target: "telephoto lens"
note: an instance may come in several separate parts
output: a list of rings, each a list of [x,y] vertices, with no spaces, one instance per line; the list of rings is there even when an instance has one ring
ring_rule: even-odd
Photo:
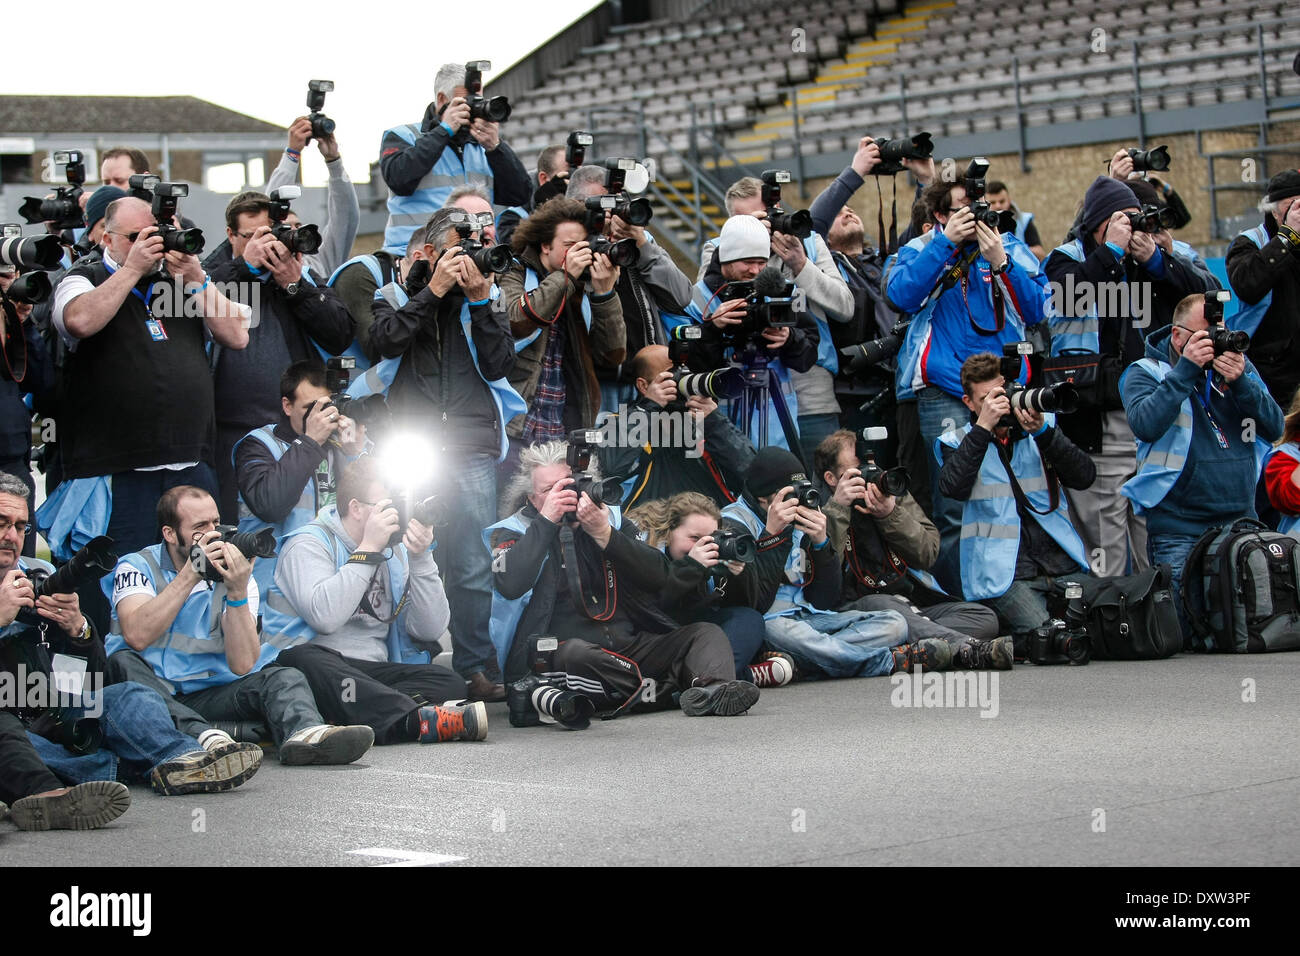
[[[1013,382],[1006,387],[1006,394],[1013,410],[1017,409],[1027,412],[1073,414],[1078,408],[1079,395],[1076,388],[1068,383],[1064,383],[1051,387],[1027,388]]]
[[[4,294],[12,301],[24,304],[35,304],[46,300],[52,292],[52,288],[47,271],[33,271],[18,277],[11,284]]]
[[[60,568],[47,576],[39,579],[33,574],[34,593],[37,598],[46,595],[71,594],[83,585],[89,584],[112,572],[116,565],[118,557],[114,549],[114,540],[106,536],[100,536],[91,540]]]
[[[25,238],[20,236],[8,237],[0,240],[0,264],[15,266],[22,269],[37,269],[50,270],[58,268],[62,257],[62,248],[57,236],[52,235]]]
[[[565,729],[580,730],[588,728],[595,711],[594,703],[588,697],[565,689],[535,675],[529,675],[510,685],[507,693],[508,714],[511,725],[517,727],[537,726],[542,723],[557,723]]]
[[[701,373],[685,373],[677,377],[676,382],[679,398],[689,398],[695,395],[701,395],[716,401],[737,397],[743,389],[744,373],[742,369],[730,367]]]

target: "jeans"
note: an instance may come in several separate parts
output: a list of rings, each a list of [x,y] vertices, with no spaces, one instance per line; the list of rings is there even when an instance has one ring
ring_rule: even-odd
[[[230,683],[179,695],[178,700],[212,721],[236,720],[241,721],[264,719],[277,747],[294,733],[326,723],[317,708],[309,684],[302,673],[292,668],[272,664],[257,672],[243,676]]]
[[[815,469],[814,460],[814,453],[818,445],[827,437],[839,428],[839,416],[833,413],[798,415],[798,427],[803,460],[810,474]],[[821,475],[816,478],[820,481]]]
[[[496,655],[489,636],[492,595],[491,556],[482,539],[482,531],[497,520],[497,481],[496,462],[490,455],[467,455],[454,464],[455,487],[449,499],[449,524],[438,530],[438,546],[435,556],[442,574],[451,612],[452,668],[465,678],[482,671],[497,672]]]
[[[1006,593],[1000,597],[981,602],[995,611],[1003,627],[1003,632],[1015,636],[1025,634],[1044,624],[1050,615],[1047,599],[1048,595],[1058,592],[1065,583],[1086,581],[1088,574],[1074,573],[1054,578],[1046,576],[1014,581]]]
[[[1183,574],[1188,555],[1200,536],[1186,534],[1163,533],[1147,535],[1147,553],[1151,564],[1165,563],[1171,567],[1172,575],[1171,590],[1183,638],[1183,649],[1187,651],[1204,651],[1212,649],[1212,642],[1208,643],[1195,635],[1189,624],[1184,610],[1181,591]]]
[[[870,611],[892,610],[903,615],[908,624],[908,643],[914,643],[927,639],[938,639],[957,647],[975,642],[992,640],[998,636],[998,621],[995,613],[983,605],[966,602],[945,602],[925,608],[916,608],[907,599],[897,595],[866,595],[849,605],[847,609]]]
[[[732,649],[737,679],[750,680],[749,666],[757,655],[766,637],[765,623],[761,614],[751,607],[734,607],[712,608],[698,613],[690,618],[689,623],[712,623],[720,627],[726,635]]]
[[[962,502],[948,498],[939,492],[938,477],[941,465],[934,451],[935,441],[944,432],[960,427],[969,421],[969,411],[960,400],[935,387],[928,387],[919,391],[917,406],[922,443],[929,466],[932,511],[930,515],[940,535],[941,553],[938,561],[931,571],[950,593],[959,593],[958,548],[964,506]]]
[[[882,676],[891,673],[893,668],[892,648],[907,642],[908,630],[906,619],[896,611],[866,612],[862,611],[812,612],[802,609],[791,615],[768,619],[766,623],[767,640],[773,647],[790,655],[802,672],[819,671],[830,678]]]
[[[120,777],[144,776],[156,766],[183,754],[203,750],[197,740],[176,731],[163,699],[154,691],[140,684],[127,682],[105,686],[100,692],[103,696],[102,711],[99,720],[104,739],[100,749],[93,754],[75,755],[60,744],[30,732],[28,736],[40,759],[67,785],[71,786],[94,780],[116,780]]]

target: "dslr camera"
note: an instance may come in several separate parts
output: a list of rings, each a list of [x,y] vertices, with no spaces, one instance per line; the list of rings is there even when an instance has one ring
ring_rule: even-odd
[[[513,262],[513,257],[508,246],[500,244],[486,247],[483,242],[472,238],[472,234],[478,227],[470,218],[470,214],[462,211],[453,211],[449,217],[460,239],[454,248],[459,248],[468,256],[480,273],[484,276],[507,271]]]
[[[324,80],[310,80],[308,86],[308,90],[306,104],[310,112],[308,117],[311,124],[311,134],[313,138],[319,139],[332,136],[336,127],[336,122],[321,112],[324,105],[326,93],[334,91],[334,85],[332,81]]]
[[[806,239],[812,235],[813,227],[810,210],[805,209],[787,213],[781,208],[781,185],[791,182],[791,173],[786,170],[770,169],[762,173],[761,198],[773,231]]]
[[[1091,642],[1087,630],[1087,608],[1082,599],[1083,587],[1077,583],[1065,584],[1065,604],[1064,619],[1053,617],[1027,635],[1026,657],[1034,665],[1087,665],[1091,656]]]
[[[176,251],[188,255],[197,255],[203,251],[205,239],[200,228],[181,229],[173,221],[177,213],[179,199],[188,196],[188,184],[165,182],[158,180],[152,187],[151,211],[155,219],[158,234],[163,240],[164,252]]]
[[[49,234],[28,238],[22,237],[22,226],[17,223],[4,223],[0,228],[0,265],[11,266],[21,269],[53,270],[58,268],[63,254],[62,247],[57,236]]]
[[[1135,148],[1130,148],[1126,151],[1133,162],[1134,171],[1165,171],[1169,169],[1171,160],[1167,146],[1162,145],[1150,150],[1142,150]]]
[[[543,723],[558,724],[569,731],[587,729],[596,707],[589,697],[566,689],[561,676],[554,674],[552,660],[559,643],[558,638],[551,636],[533,637],[532,673],[511,684],[506,692],[510,725],[517,727],[537,726]]]
[[[986,193],[986,177],[991,164],[983,157],[974,157],[966,169],[963,181],[969,209],[977,222],[982,222],[991,229],[998,230],[1002,217],[998,211],[993,210],[984,197]]]
[[[720,528],[711,535],[719,550],[719,562],[729,562],[752,563],[756,558],[756,543],[754,537],[750,534],[731,527]]]
[[[670,360],[673,364],[672,374],[677,393],[676,405],[683,405],[685,400],[695,395],[703,395],[715,401],[736,397],[742,389],[744,376],[742,370],[731,366],[706,372],[691,372],[688,363],[688,350],[690,342],[699,340],[702,335],[702,326],[692,324],[677,327],[670,332],[668,346]]]
[[[619,207],[619,196],[615,195],[589,196],[584,201],[586,209],[586,226],[588,233],[587,240],[593,254],[602,254],[608,256],[612,265],[620,267],[634,265],[639,259],[639,250],[635,239],[629,238],[615,241],[603,236],[606,210],[616,214]],[[581,277],[581,281],[588,281],[591,275],[588,268]]]
[[[86,177],[83,154],[78,150],[53,151],[53,164],[65,166],[67,185],[56,187],[55,196],[49,199],[38,197],[24,197],[24,201],[19,208],[19,213],[30,224],[52,222],[58,231],[85,227],[85,220],[79,200],[83,193],[82,187]]]
[[[818,510],[822,500],[820,491],[812,481],[801,474],[793,476],[792,489],[783,500],[796,499],[801,507]]]
[[[269,216],[272,222],[271,232],[275,239],[283,244],[291,254],[301,253],[307,255],[313,255],[318,252],[322,243],[322,238],[318,227],[313,224],[304,224],[295,228],[287,224],[286,220],[290,212],[290,202],[301,197],[301,187],[294,185],[280,187],[270,193]]]
[[[580,429],[570,432],[566,459],[575,479],[573,488],[580,496],[585,493],[595,503],[610,506],[618,505],[623,497],[619,483],[612,478],[597,479],[591,471],[592,449],[604,445],[604,433],[598,429]],[[568,521],[577,520],[572,513],[565,516]]]
[[[232,544],[246,559],[275,557],[276,551],[276,540],[274,531],[268,527],[256,532],[240,532],[236,526],[224,525],[217,525],[215,529],[219,534],[218,540]],[[190,548],[189,559],[191,564],[204,580],[214,584],[222,581],[222,576],[218,568],[210,562],[202,545],[194,544]]]
[[[860,463],[859,470],[863,479],[870,485],[874,485],[883,496],[900,497],[908,491],[908,477],[906,469],[900,466],[884,470],[876,462],[874,449],[869,442],[883,440],[888,437],[887,429],[876,427],[866,427],[857,435],[855,453]]]
[[[1078,410],[1079,395],[1077,390],[1070,382],[1048,387],[1026,387],[1019,382],[1022,360],[1027,361],[1034,352],[1032,344],[1028,342],[1015,342],[1004,344],[1000,370],[1004,379],[1003,388],[1013,410],[999,422],[1000,426],[1016,429],[1020,426],[1014,414],[1015,409],[1027,412],[1071,414]]]
[[[1177,218],[1171,209],[1146,203],[1138,213],[1130,212],[1126,214],[1133,232],[1143,232],[1151,234],[1173,228]]]
[[[932,156],[934,147],[930,133],[923,131],[907,139],[898,140],[882,139],[874,140],[880,151],[880,161],[871,171],[871,175],[880,176],[892,176],[904,170],[903,159],[925,160]]]
[[[465,84],[471,119],[481,119],[491,122],[502,122],[508,119],[512,111],[507,97],[503,96],[486,97],[482,95],[482,73],[491,69],[491,62],[486,60],[478,60],[466,63],[466,73]]]
[[[1208,325],[1216,356],[1229,352],[1244,353],[1249,349],[1250,337],[1245,331],[1228,329],[1224,326],[1223,309],[1224,303],[1230,299],[1230,293],[1225,290],[1220,290],[1205,293],[1204,315]]]
[[[448,523],[449,515],[447,507],[436,494],[417,500],[411,500],[410,495],[400,494],[395,497],[392,506],[398,511],[398,526],[386,544],[391,550],[401,544],[410,520],[413,519],[428,527],[444,526]]]

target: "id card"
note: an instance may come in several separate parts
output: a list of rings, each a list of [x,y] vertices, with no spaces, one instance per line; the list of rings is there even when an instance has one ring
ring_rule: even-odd
[[[162,323],[158,318],[149,318],[146,324],[152,339],[156,342],[167,341],[168,336]]]
[[[83,694],[87,664],[87,659],[61,654],[54,654],[51,659],[51,668],[54,687],[59,693],[80,699]]]

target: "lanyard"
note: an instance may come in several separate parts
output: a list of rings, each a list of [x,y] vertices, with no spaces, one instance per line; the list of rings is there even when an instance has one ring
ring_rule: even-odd
[[[1210,408],[1210,391],[1212,387],[1212,381],[1208,375],[1204,392],[1198,391],[1197,396],[1214,431],[1218,443],[1222,449],[1226,450],[1230,447],[1228,439],[1216,420]]]
[[[150,304],[153,296],[155,283],[151,282],[149,288],[147,295],[142,293],[136,285],[132,287],[131,292],[144,303],[146,310],[151,318],[153,317]],[[103,261],[103,265],[110,275],[114,274],[118,270],[108,261],[106,257]]]

